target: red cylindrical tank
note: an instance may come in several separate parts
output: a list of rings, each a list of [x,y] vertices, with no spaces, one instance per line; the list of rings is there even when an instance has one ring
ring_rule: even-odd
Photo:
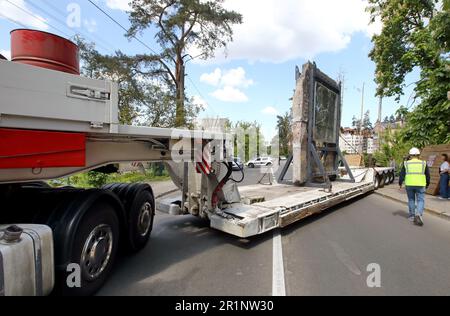
[[[80,75],[79,56],[79,49],[77,45],[66,39],[50,33],[40,31],[24,29],[19,29],[11,31],[11,60],[14,62],[22,63],[63,72]]]

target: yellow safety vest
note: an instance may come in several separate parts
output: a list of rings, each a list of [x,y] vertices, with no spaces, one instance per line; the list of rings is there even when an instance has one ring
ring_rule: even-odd
[[[413,159],[405,163],[406,175],[405,181],[405,185],[408,186],[426,187],[427,184],[426,179],[426,171],[427,163],[424,161],[417,159]]]

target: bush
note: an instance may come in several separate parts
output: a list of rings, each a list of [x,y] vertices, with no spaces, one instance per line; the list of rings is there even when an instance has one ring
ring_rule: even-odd
[[[79,188],[99,188],[107,184],[114,183],[133,183],[163,181],[169,180],[170,178],[166,170],[152,170],[146,170],[146,173],[136,172],[130,172],[122,174],[116,173],[109,175],[93,171],[72,176],[68,178],[54,180],[49,182],[53,187],[71,186]]]

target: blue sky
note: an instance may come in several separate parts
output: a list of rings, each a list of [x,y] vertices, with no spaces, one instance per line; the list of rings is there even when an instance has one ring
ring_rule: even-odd
[[[259,121],[268,137],[273,136],[277,116],[290,110],[294,86],[294,72],[296,64],[300,66],[308,60],[315,61],[321,70],[336,79],[341,71],[346,75],[346,86],[342,125],[350,126],[353,115],[360,116],[361,88],[365,82],[365,109],[370,110],[372,122],[378,118],[378,101],[375,97],[375,85],[373,78],[375,66],[367,56],[372,46],[370,36],[380,30],[380,24],[368,25],[368,17],[364,10],[366,0],[284,0],[283,7],[276,0],[226,0],[225,7],[241,12],[244,16],[244,24],[235,28],[235,41],[229,48],[226,59],[220,50],[215,59],[207,61],[193,61],[188,64],[187,92],[207,108],[200,117],[227,117],[234,121]],[[30,0],[0,0],[0,51],[7,56],[10,48],[9,31],[19,27],[27,27],[44,30],[67,37],[80,34],[88,40],[96,43],[100,52],[109,53],[119,49],[128,54],[145,53],[149,50],[135,41],[129,41],[123,36],[124,32],[86,0],[70,1]],[[128,0],[96,0],[95,2],[126,27],[129,25],[126,12]],[[383,117],[394,113],[400,105],[392,99],[384,99]],[[142,35],[142,39],[157,50],[150,31]],[[406,92],[401,104],[412,104],[409,100],[413,85]],[[412,74],[408,79],[408,83],[412,83],[418,74]],[[195,56],[196,51],[194,47],[191,52]],[[81,15],[69,15],[77,12]],[[74,16],[81,19],[70,19]]]

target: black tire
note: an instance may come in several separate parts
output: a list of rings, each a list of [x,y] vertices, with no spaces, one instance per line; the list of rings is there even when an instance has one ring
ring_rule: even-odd
[[[386,183],[386,175],[380,174],[382,175],[378,175],[379,179],[379,188],[384,188]]]
[[[392,172],[390,174],[389,184],[393,184],[395,181],[395,174],[396,173]]]
[[[153,229],[154,218],[155,214],[155,201],[152,193],[146,190],[139,190],[132,200],[131,208],[127,209],[128,217],[128,250],[131,252],[138,252],[147,246]]]
[[[65,278],[60,278],[59,282],[61,282],[60,288],[63,295],[72,296],[89,296],[95,294],[103,285],[109,276],[116,259],[118,250],[120,235],[120,227],[119,220],[113,207],[107,203],[103,202],[98,202],[92,205],[79,224],[76,232],[71,254],[71,263],[79,264],[81,268],[81,288],[68,288],[66,283],[67,273]],[[99,253],[94,253],[99,257],[89,258],[89,247],[93,248],[92,240],[97,240],[97,245]],[[107,232],[103,238],[102,236],[106,230]],[[89,260],[95,260],[93,264]],[[109,242],[106,240],[113,238]]]
[[[124,205],[127,216],[127,220],[126,229],[127,233],[123,241],[126,251],[130,253],[135,253],[140,251],[147,246],[153,229],[154,218],[155,214],[155,200],[150,186],[146,184],[113,184],[104,187],[103,189],[111,191],[117,195]]]
[[[378,175],[376,175],[374,181],[375,190],[378,190],[380,187],[380,180]]]
[[[248,167],[252,169],[256,167],[255,166],[254,164],[249,164]]]

